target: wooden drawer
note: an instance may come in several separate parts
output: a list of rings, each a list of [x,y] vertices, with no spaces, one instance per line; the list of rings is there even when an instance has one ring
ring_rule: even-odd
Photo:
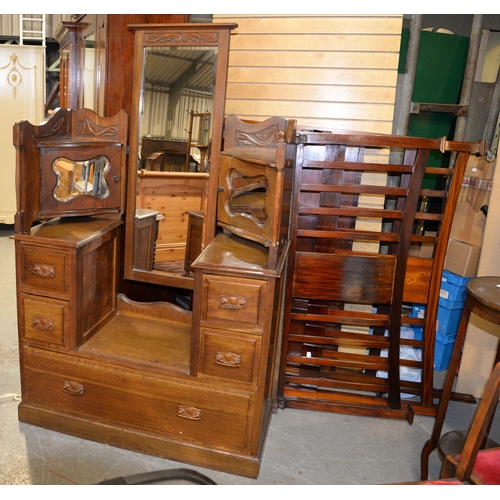
[[[69,296],[68,280],[66,275],[69,264],[69,253],[64,251],[35,246],[23,245],[20,245],[20,257],[21,285],[23,289],[41,293],[51,293],[61,296]]]
[[[20,315],[22,323],[20,327],[22,340],[35,345],[46,344],[62,347],[68,346],[69,318],[69,303],[59,300],[25,294],[21,294],[19,305],[20,305]]]
[[[41,407],[80,418],[138,430],[163,436],[186,443],[197,444],[223,450],[245,452],[249,445],[251,399],[249,394],[224,392],[179,382],[159,376],[140,374],[131,370],[104,367],[98,363],[28,347],[25,352],[25,378],[23,388],[23,404]]]
[[[206,329],[202,328],[201,331],[202,336],[201,349],[201,372],[205,375],[228,379],[240,382],[253,383],[257,382],[261,344],[261,337],[256,335],[240,334],[231,332]]]
[[[227,327],[233,329],[237,323],[262,327],[265,316],[264,310],[265,306],[265,295],[267,282],[262,280],[254,280],[234,277],[230,278],[211,275],[204,275],[203,284],[203,297],[202,320],[212,320],[225,322]]]

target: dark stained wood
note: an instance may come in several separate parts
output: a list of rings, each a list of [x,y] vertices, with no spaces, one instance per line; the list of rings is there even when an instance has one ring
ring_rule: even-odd
[[[54,153],[43,167],[49,169],[54,156],[83,148],[98,155],[108,151],[109,140],[89,140],[72,133],[82,120],[92,130],[105,131],[111,122],[119,133],[127,114],[122,110],[118,119],[98,117],[91,110],[59,110],[46,125],[34,126],[24,123],[15,128],[18,152],[20,212],[15,235],[20,367],[23,398],[17,413],[20,421],[87,439],[212,469],[252,477],[258,475],[271,414],[276,408],[276,379],[287,242],[282,242],[278,261],[269,258],[270,251],[262,244],[220,232],[194,261],[192,311],[163,300],[173,299],[167,286],[151,287],[136,300],[120,293],[123,246],[122,205],[112,214],[98,204],[89,211],[86,201],[68,211],[68,202],[50,199],[50,213],[62,216],[49,218],[45,204],[53,186],[52,177],[35,172],[44,148]],[[121,169],[115,170],[116,182],[109,185],[120,193]],[[125,151],[126,143],[113,136],[113,145]],[[151,241],[138,237],[135,243],[150,249]],[[30,227],[40,214],[49,219]],[[40,191],[36,197],[32,183]],[[29,199],[33,195],[40,203]]]
[[[16,232],[29,233],[34,222],[67,215],[90,215],[107,213],[117,219],[121,217],[125,202],[126,151],[128,120],[127,114],[123,111],[112,117],[102,117],[88,109],[60,109],[41,125],[34,125],[25,120],[15,124],[13,132],[16,151],[16,183],[17,211],[15,219]],[[58,158],[66,158],[73,161],[89,160],[100,155],[106,156],[111,164],[105,174],[105,182],[110,188],[110,195],[102,199],[91,196],[75,196],[63,204],[54,198],[53,193],[58,180],[53,170],[53,161]]]
[[[269,248],[270,267],[275,267],[288,239],[288,230],[292,191],[293,166],[295,161],[295,147],[296,121],[277,117],[272,117],[260,123],[250,123],[242,121],[235,115],[230,115],[225,119],[224,140],[224,149],[221,154],[219,173],[217,209],[217,223],[226,230],[244,238],[255,241]]]
[[[313,296],[319,299],[337,301],[350,300],[357,303],[374,304],[390,304],[392,299],[395,266],[396,260],[394,256],[378,256],[306,253],[301,252],[296,254],[294,279],[292,292],[294,296],[308,297]],[[330,272],[325,272],[326,268]]]
[[[280,405],[300,408],[378,416],[410,419],[413,411],[428,415],[435,414],[432,382],[436,318],[442,268],[454,210],[468,154],[482,154],[484,144],[451,143],[443,139],[429,139],[357,133],[322,133],[299,131],[293,204],[282,357],[279,384]],[[429,150],[458,152],[455,164],[441,169],[426,166]],[[447,176],[449,181],[444,189],[420,189],[425,173]],[[424,340],[400,339],[402,324],[418,325],[425,330]],[[403,303],[426,304],[426,319],[403,317]],[[400,346],[419,348],[422,352],[422,361],[400,360]],[[401,380],[399,368],[404,366],[419,369],[422,375],[420,382]],[[443,199],[441,212],[429,214],[425,208],[425,198]],[[404,392],[417,396],[410,410],[403,407],[399,395]],[[419,228],[431,220],[438,228],[437,236],[425,235]],[[414,250],[424,243],[433,246],[432,257],[420,257]],[[398,148],[402,155],[389,155],[389,148]],[[382,183],[379,178],[384,172],[387,176]],[[365,220],[376,221],[367,227]]]

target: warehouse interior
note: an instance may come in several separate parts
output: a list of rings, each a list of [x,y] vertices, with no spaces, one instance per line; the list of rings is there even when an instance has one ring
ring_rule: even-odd
[[[467,281],[486,276],[500,276],[500,269],[496,249],[500,240],[499,203],[500,197],[496,195],[498,173],[495,168],[497,156],[500,102],[500,14],[464,14],[346,15],[295,14],[287,16],[245,14],[172,14],[170,21],[137,21],[137,15],[130,24],[122,19],[128,15],[103,14],[29,15],[24,25],[20,15],[2,15],[0,39],[0,70],[9,74],[4,87],[0,87],[0,101],[9,116],[0,129],[1,143],[6,155],[0,166],[4,180],[0,193],[0,253],[0,291],[3,307],[0,341],[0,483],[7,493],[15,494],[18,490],[9,491],[8,486],[33,485],[95,485],[113,479],[156,472],[188,469],[202,474],[218,485],[237,486],[259,485],[264,486],[357,486],[414,483],[421,480],[421,452],[433,433],[440,396],[446,382],[459,323],[464,308]],[[360,134],[365,138],[371,134],[382,134],[436,139],[445,136],[449,143],[467,143],[471,153],[464,169],[464,178],[456,192],[456,207],[438,275],[431,283],[436,283],[435,304],[438,329],[435,347],[433,335],[433,366],[427,368],[432,387],[426,387],[427,380],[404,378],[398,364],[398,377],[406,381],[397,386],[396,409],[384,407],[387,394],[380,390],[376,395],[377,404],[363,407],[364,390],[357,403],[344,403],[343,395],[337,400],[321,398],[321,384],[304,383],[306,395],[304,400],[294,384],[293,376],[313,377],[311,368],[296,368],[296,345],[290,341],[287,355],[288,323],[294,323],[287,315],[286,286],[294,277],[290,273],[283,281],[282,292],[266,298],[269,320],[262,321],[262,331],[264,340],[269,333],[274,351],[274,361],[268,361],[268,372],[264,372],[264,362],[260,361],[259,375],[253,373],[251,380],[223,382],[219,389],[217,378],[219,368],[207,368],[206,361],[196,361],[198,344],[193,342],[190,351],[196,353],[185,373],[174,375],[174,381],[180,381],[196,393],[198,385],[191,386],[189,376],[198,371],[203,390],[217,390],[220,397],[231,394],[234,398],[249,394],[249,416],[241,410],[224,409],[237,420],[246,416],[246,441],[256,440],[257,458],[247,462],[246,450],[235,452],[231,445],[215,445],[214,452],[203,444],[201,453],[190,449],[199,447],[199,438],[187,446],[188,452],[172,451],[170,436],[165,439],[166,445],[156,445],[145,423],[145,432],[127,429],[127,417],[113,416],[114,421],[106,421],[107,396],[95,401],[97,418],[78,415],[78,411],[62,409],[51,388],[45,386],[46,366],[53,366],[54,378],[60,378],[57,363],[66,364],[66,356],[74,351],[83,351],[83,360],[89,360],[96,365],[96,373],[103,373],[115,362],[114,353],[103,362],[82,348],[84,343],[99,337],[95,331],[78,341],[64,333],[62,343],[57,345],[43,333],[33,341],[23,323],[27,303],[36,295],[45,308],[63,300],[71,304],[74,298],[86,300],[85,281],[73,278],[68,300],[60,293],[49,292],[45,297],[30,284],[26,285],[21,266],[26,262],[19,256],[32,244],[34,249],[45,246],[47,256],[52,252],[46,239],[30,240],[37,235],[29,227],[35,229],[39,221],[35,215],[23,215],[32,209],[31,193],[20,171],[37,172],[27,165],[28,154],[20,153],[27,142],[19,139],[24,132],[22,126],[15,130],[15,149],[12,145],[12,127],[26,119],[33,124],[41,124],[34,130],[46,132],[45,124],[62,117],[59,108],[76,110],[91,107],[99,115],[115,118],[122,109],[127,110],[129,130],[127,153],[140,147],[131,133],[143,114],[137,112],[136,97],[148,94],[145,109],[154,108],[160,101],[162,81],[158,78],[147,92],[138,86],[138,77],[127,73],[138,60],[133,44],[134,36],[147,46],[147,24],[197,24],[201,34],[207,25],[221,23],[230,26],[230,44],[226,48],[228,52],[224,109],[220,114],[222,121],[234,115],[252,126],[274,116],[287,117],[279,122],[294,125],[299,135],[327,131]],[[200,331],[199,349],[208,349],[218,336],[202,333],[211,329],[235,328],[228,336],[236,345],[256,336],[256,331],[246,327],[234,327],[230,322],[217,320],[212,323],[198,309],[196,297],[203,297],[198,279],[210,280],[212,275],[231,276],[232,268],[221,270],[198,256],[191,274],[182,257],[182,277],[175,271],[167,271],[168,281],[162,282],[160,266],[146,270],[135,262],[129,267],[128,257],[120,254],[122,247],[138,245],[137,240],[129,239],[125,228],[122,242],[107,258],[121,265],[126,278],[119,287],[134,300],[148,304],[154,300],[173,303],[193,315],[193,323]],[[449,403],[441,435],[458,429],[467,431],[471,424],[493,366],[499,359],[499,326],[473,314],[469,321],[458,370],[452,374],[454,396]],[[93,56],[95,88],[90,92],[68,71],[69,65],[67,57],[76,57],[70,47],[83,47],[79,34],[89,32],[89,26],[95,26],[96,48],[104,40],[106,59],[99,59],[97,50]],[[165,243],[168,233],[161,233],[166,210],[153,203],[157,192],[151,196],[147,182],[153,182],[166,167],[157,160],[170,162],[170,152],[165,156],[163,150],[143,158],[137,171],[151,171],[143,175],[145,199],[155,214],[163,211],[162,216],[155,219],[160,236],[156,242],[155,259],[175,251]],[[148,121],[143,121],[142,148],[147,141],[168,140],[168,133],[159,126],[152,114]],[[147,413],[155,414],[156,401],[136,388],[131,391],[127,388],[131,411],[135,415],[142,399]],[[443,460],[434,449],[428,459],[428,479],[439,479]],[[203,172],[205,145],[198,143],[200,155],[190,153],[196,146],[189,142],[187,157],[191,170],[195,164]],[[146,365],[138,367],[150,377],[170,383],[171,372]],[[257,411],[259,392],[264,381],[271,394],[272,409]],[[118,377],[136,379],[135,368],[129,360],[117,362]],[[99,387],[108,384],[89,371],[85,376],[78,371],[73,379]],[[301,360],[307,366],[307,357],[321,357],[319,348],[305,340]],[[69,332],[81,328],[74,318],[81,305],[71,306],[65,316]],[[499,408],[489,432],[489,439],[500,443]],[[118,51],[117,34],[127,23],[136,27],[127,30],[123,51]],[[224,154],[223,146],[215,153],[211,145],[209,166],[214,165]],[[107,214],[104,218],[113,219],[113,213],[85,208],[84,217]],[[43,20],[43,37],[30,38],[40,16]],[[218,224],[239,238],[248,234],[235,230],[228,221]],[[214,228],[219,222],[215,216],[215,205],[201,205],[206,214],[213,215]],[[323,51],[316,46],[326,41],[344,46]],[[414,323],[429,328],[416,307],[409,315],[421,320]],[[24,84],[33,76],[29,92],[13,78],[13,74],[19,74]],[[36,139],[38,151],[58,146]],[[422,367],[422,358],[403,362],[403,366]],[[266,274],[266,291],[274,286],[275,274]],[[189,212],[199,213],[200,205],[182,211],[183,225]],[[245,271],[233,280],[240,285],[252,272]],[[410,339],[409,346],[422,346],[423,339],[416,336]],[[63,215],[71,219],[75,214],[63,202]],[[228,436],[232,436],[233,423],[222,418],[222,426],[227,425]],[[120,403],[120,411],[110,409],[110,413],[127,413],[127,402]],[[425,258],[423,245],[409,257]],[[358,362],[358,353],[347,350],[346,358]],[[444,314],[452,314],[449,329],[444,329]],[[189,126],[189,141],[191,141],[192,122],[187,125],[186,116],[179,130]],[[445,300],[457,290],[461,298],[455,302]],[[125,59],[129,61],[125,72],[116,70]],[[127,206],[139,210],[139,195],[132,205],[126,200]],[[196,99],[205,104],[203,91],[197,90]],[[259,340],[257,344],[264,356],[266,341]],[[338,63],[323,61],[328,52]],[[75,246],[75,256],[80,250],[86,243],[82,241]],[[125,227],[127,210],[119,209]],[[89,288],[95,294],[103,293],[97,285]],[[69,424],[64,421],[71,412],[75,423]],[[24,65],[31,49],[30,69]],[[213,434],[226,432],[215,425]],[[292,33],[298,26],[303,26],[303,33]],[[57,244],[54,255],[67,243]],[[329,364],[326,353],[319,363]],[[42,63],[44,72],[32,71]],[[176,436],[173,440],[181,442],[179,450],[186,444]],[[209,183],[203,192],[202,199],[211,188]],[[434,232],[436,246],[443,245]],[[456,279],[460,286],[447,288]],[[211,300],[199,298],[204,307]],[[442,70],[447,73],[446,78],[435,72]],[[147,445],[135,444],[142,437]],[[258,57],[268,58],[260,66]],[[40,207],[47,199],[41,194]],[[74,356],[75,367],[82,362]],[[218,53],[223,53],[224,47],[220,44]],[[135,184],[127,184],[129,193]],[[260,426],[260,432],[248,429]],[[286,62],[279,62],[280,52]],[[204,115],[191,110],[190,115]],[[186,276],[192,280],[184,286]],[[430,394],[431,406],[425,402]],[[320,396],[309,396],[317,390]],[[68,86],[69,91],[63,91],[63,84]],[[251,245],[257,240],[250,235]],[[266,266],[274,262],[270,256]],[[196,222],[192,216],[188,224]],[[35,361],[38,354],[43,361]],[[143,277],[144,283],[136,285]],[[138,180],[138,192],[142,189]],[[276,326],[271,320],[274,314]],[[200,142],[202,126],[200,120]]]

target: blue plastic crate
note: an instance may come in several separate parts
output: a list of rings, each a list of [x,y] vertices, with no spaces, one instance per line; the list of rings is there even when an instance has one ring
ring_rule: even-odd
[[[441,371],[445,370],[449,367],[454,346],[455,345],[456,335],[452,336],[443,336],[436,332],[435,348],[434,359],[434,367],[436,371]]]
[[[438,303],[437,320],[437,332],[445,336],[456,335],[460,321],[460,320],[465,301],[450,301],[440,298]]]
[[[422,319],[425,318],[425,305],[421,304],[412,304],[412,312],[407,316],[410,318],[418,318]],[[423,340],[423,327],[417,325],[413,325],[410,321],[409,324],[414,333],[415,340]]]
[[[417,340],[423,340],[423,327],[419,327],[414,325],[411,325],[411,329],[413,330],[414,334],[414,339]]]
[[[413,318],[425,318],[425,312],[426,306],[423,304],[418,304],[414,303],[413,305],[412,303],[412,312],[409,316]]]
[[[466,287],[467,283],[473,277],[462,277],[452,273],[448,271],[443,271],[442,276],[440,288],[440,298],[451,301],[465,301],[466,297]]]

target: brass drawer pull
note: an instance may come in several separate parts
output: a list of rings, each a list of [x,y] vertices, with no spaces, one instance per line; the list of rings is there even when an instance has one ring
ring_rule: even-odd
[[[200,421],[201,419],[201,410],[194,407],[190,406],[179,405],[178,411],[177,415],[180,417],[192,420],[196,420]]]
[[[45,331],[53,331],[54,327],[54,323],[51,319],[35,317],[32,323],[32,327]]]
[[[242,309],[246,308],[246,298],[241,296],[233,295],[220,295],[220,307],[224,308],[233,309]]]
[[[216,363],[220,365],[231,367],[241,367],[241,356],[230,352],[216,352]]]
[[[34,264],[33,271],[34,274],[38,276],[50,278],[54,278],[55,274],[55,270],[53,266],[41,264]]]
[[[64,384],[63,388],[63,392],[74,395],[83,395],[84,393],[84,387],[82,384],[72,381],[65,381]]]

